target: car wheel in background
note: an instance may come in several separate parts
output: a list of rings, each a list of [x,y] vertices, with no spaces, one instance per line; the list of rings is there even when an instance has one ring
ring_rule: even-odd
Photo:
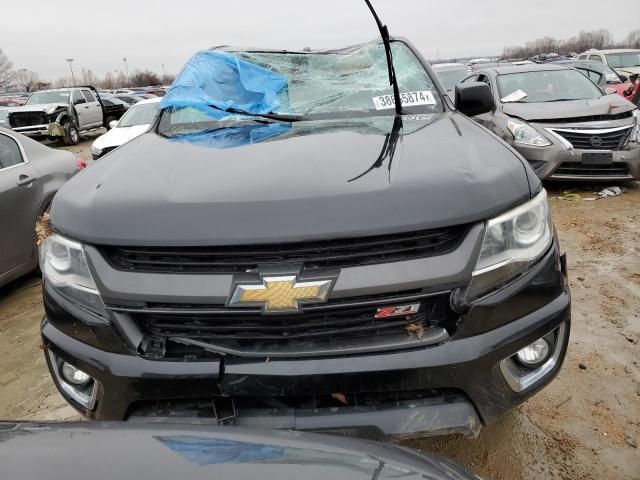
[[[66,134],[64,140],[66,145],[75,145],[79,143],[80,139],[79,133],[75,125],[70,122],[66,122],[63,126]]]

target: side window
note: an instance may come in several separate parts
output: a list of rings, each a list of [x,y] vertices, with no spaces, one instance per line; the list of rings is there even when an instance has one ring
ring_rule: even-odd
[[[88,103],[89,102],[95,102],[96,100],[96,99],[92,92],[88,90],[82,90],[82,92]]]
[[[599,55],[590,55],[589,58],[589,60],[594,61],[598,61],[596,62],[604,63]]]
[[[0,134],[0,169],[7,168],[24,162],[17,143],[11,138],[5,135]]]
[[[577,57],[580,61],[581,60],[587,59],[587,55],[583,54],[582,54]]]
[[[84,98],[79,90],[73,90],[72,95],[72,101],[73,105],[76,105],[86,103],[86,99]]]

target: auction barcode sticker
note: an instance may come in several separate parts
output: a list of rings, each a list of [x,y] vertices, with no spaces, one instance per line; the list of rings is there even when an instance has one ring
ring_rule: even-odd
[[[415,92],[406,92],[400,94],[401,100],[401,105],[404,107],[422,105],[435,105],[436,101],[434,96],[431,91],[417,91]],[[383,95],[372,98],[376,110],[390,109],[395,107],[395,100],[393,95]]]

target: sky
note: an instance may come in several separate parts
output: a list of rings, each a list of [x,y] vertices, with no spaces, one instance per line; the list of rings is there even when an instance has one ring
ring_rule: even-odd
[[[363,0],[229,0],[157,0],[153,1],[113,0],[106,2],[31,0],[27,6],[19,2],[1,2],[0,46],[16,68],[28,68],[48,80],[70,75],[66,58],[74,58],[73,67],[77,74],[82,68],[91,69],[98,77],[109,71],[124,70],[123,57],[127,57],[128,71],[149,69],[161,74],[163,63],[167,74],[177,74],[187,59],[196,51],[218,45],[300,49],[304,47],[333,48],[370,40],[376,37],[377,31]],[[604,8],[602,0],[372,0],[391,35],[408,37],[427,59],[494,55],[499,55],[505,45],[518,45],[543,36],[567,38],[583,30],[608,29],[618,41],[640,26],[640,0],[626,0],[624,13],[620,8]]]

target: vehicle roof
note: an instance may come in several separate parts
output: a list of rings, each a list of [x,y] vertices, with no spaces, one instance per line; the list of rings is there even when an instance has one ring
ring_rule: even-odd
[[[161,101],[162,99],[162,97],[152,97],[154,98],[146,99],[142,100],[138,102],[134,105],[133,106],[148,104],[153,103],[157,103]]]
[[[565,70],[570,69],[566,65],[550,63],[546,64],[537,64],[516,65],[510,65],[495,67],[489,67],[482,70],[492,71],[498,75],[516,73],[523,73],[535,71],[542,71]]]
[[[578,65],[586,67],[593,67],[593,69],[599,71],[610,70],[611,68],[601,62],[589,60],[584,60],[569,59],[565,60],[562,60],[554,63],[558,65],[566,65],[573,66]]]
[[[607,49],[603,50],[593,50],[585,52],[583,53],[589,53],[598,52],[606,54],[613,53],[623,53],[636,52],[640,52],[640,49]]]
[[[465,64],[459,63],[439,63],[437,64],[432,64],[432,67],[436,69],[441,69],[452,68],[450,69],[458,68],[462,68],[466,69],[468,68]]]

